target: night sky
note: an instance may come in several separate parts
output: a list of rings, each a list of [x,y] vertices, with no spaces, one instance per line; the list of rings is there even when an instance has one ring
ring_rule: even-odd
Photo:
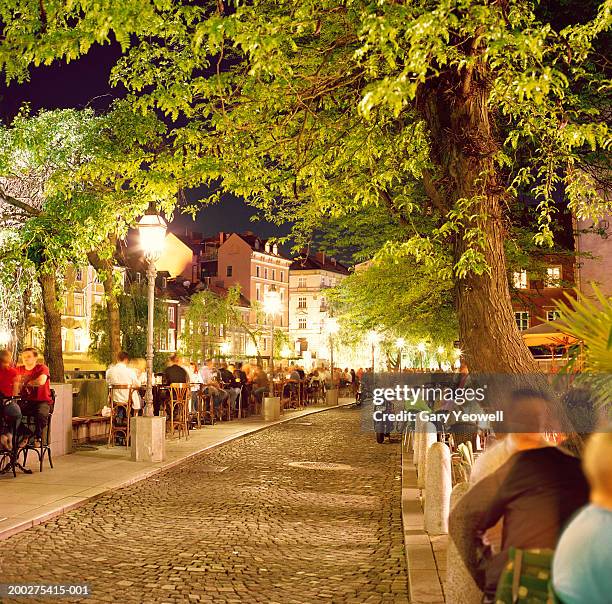
[[[108,82],[111,68],[120,55],[120,47],[116,44],[93,47],[87,55],[79,60],[68,63],[57,63],[51,66],[32,69],[30,82],[0,86],[0,116],[5,124],[9,123],[24,103],[29,103],[33,112],[43,109],[72,108],[81,108],[90,107],[99,112],[105,111],[114,99],[122,96],[126,91],[121,88],[111,88]],[[288,228],[280,228],[275,225],[261,221],[253,222],[249,219],[254,211],[241,200],[227,196],[221,203],[202,209],[194,223],[190,215],[177,215],[172,224],[174,230],[189,229],[207,234],[213,234],[219,231],[238,231],[251,230],[262,236],[272,236],[286,233]],[[187,196],[194,198],[193,194]]]

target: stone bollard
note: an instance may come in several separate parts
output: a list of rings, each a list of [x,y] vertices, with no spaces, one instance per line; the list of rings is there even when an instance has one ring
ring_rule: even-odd
[[[450,500],[452,487],[451,470],[451,455],[449,447],[445,444],[440,442],[435,442],[429,447],[426,457],[425,489],[426,495],[424,509],[424,523],[425,531],[433,535],[448,534],[448,523],[450,508]]]
[[[423,489],[425,488],[426,473],[426,456],[430,446],[437,441],[437,431],[435,425],[431,422],[426,422],[421,429],[423,430],[422,439],[419,446],[419,453],[417,469],[417,484],[418,488]]]
[[[419,452],[423,436],[423,431],[420,425],[417,423],[415,427],[414,439],[413,444],[413,465],[418,466]]]
[[[483,595],[466,567],[452,538],[449,538],[448,542],[447,551],[446,587],[445,592],[447,604],[480,604],[482,600]],[[453,488],[450,499],[450,506],[451,512],[459,500],[469,489],[470,485],[465,482],[460,482]],[[454,522],[462,520],[453,518]]]

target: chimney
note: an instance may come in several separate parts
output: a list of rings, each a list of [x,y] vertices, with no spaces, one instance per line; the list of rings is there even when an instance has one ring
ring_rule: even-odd
[[[267,241],[266,240],[265,247],[265,251],[266,253],[270,253],[270,243]]]
[[[273,246],[273,253],[274,255],[278,255],[278,246],[279,245],[275,244]]]
[[[224,243],[225,237],[225,233],[223,232],[219,232],[219,243],[222,244]]]

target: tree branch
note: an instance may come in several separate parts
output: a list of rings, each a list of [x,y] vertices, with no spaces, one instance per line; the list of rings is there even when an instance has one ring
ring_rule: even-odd
[[[438,209],[443,215],[448,211],[447,205],[435,184],[432,176],[428,169],[422,169],[423,186],[428,197],[436,209]]]
[[[405,228],[410,229],[412,226],[410,222],[401,212],[395,205],[393,200],[389,194],[386,190],[380,190],[379,193],[381,198],[391,213],[401,226]]]
[[[23,211],[31,216],[40,216],[41,211],[27,203],[20,200],[7,194],[0,185],[0,201],[17,208]]]

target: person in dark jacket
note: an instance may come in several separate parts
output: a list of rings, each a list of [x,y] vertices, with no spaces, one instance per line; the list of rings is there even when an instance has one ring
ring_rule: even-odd
[[[575,512],[588,502],[589,488],[581,467],[580,460],[547,443],[543,434],[534,430],[540,413],[544,416],[547,402],[542,395],[528,391],[518,393],[512,401],[516,412],[532,431],[511,434],[517,452],[500,468],[473,486],[457,503],[450,516],[449,533],[474,579],[485,595],[483,602],[492,602],[500,575],[507,561],[510,547],[525,549],[540,548],[554,549],[563,529]],[[503,524],[501,550],[493,555],[483,539],[485,532],[501,520]]]

